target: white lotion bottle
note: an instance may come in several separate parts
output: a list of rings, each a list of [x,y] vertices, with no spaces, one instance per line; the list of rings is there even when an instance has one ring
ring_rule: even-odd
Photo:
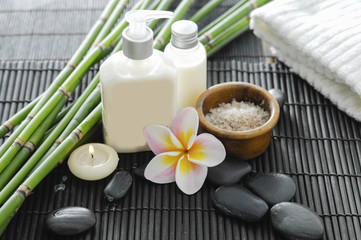
[[[101,91],[103,110],[103,123],[104,137],[106,144],[110,145],[119,153],[144,151],[149,149],[146,142],[143,131],[144,127],[148,125],[161,125],[170,126],[172,120],[177,112],[177,74],[173,63],[160,51],[153,49],[153,33],[151,29],[146,26],[146,22],[159,18],[168,18],[172,16],[172,12],[162,11],[140,10],[134,10],[128,12],[125,16],[130,25],[122,32],[123,50],[109,57],[100,67],[100,75]]]
[[[171,28],[172,35],[170,43],[165,47],[164,53],[171,59],[177,68],[178,80],[178,110],[187,107],[195,107],[196,102],[201,93],[207,89],[207,55],[204,47],[198,40],[198,28],[195,22],[187,20],[181,20],[174,23]]]

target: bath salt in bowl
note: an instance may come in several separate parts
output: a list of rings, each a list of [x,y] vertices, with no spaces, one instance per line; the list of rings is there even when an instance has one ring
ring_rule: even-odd
[[[210,109],[210,113],[206,114],[206,119],[211,123],[217,127],[225,130],[236,131],[241,131],[250,130],[261,126],[267,122],[269,118],[270,114],[261,107],[251,102],[243,101],[237,102],[234,98],[231,103],[221,103],[218,107]]]
[[[265,89],[255,85],[241,82],[231,82],[229,83],[222,83],[214,86],[205,91],[198,99],[196,107],[199,117],[201,128],[217,137],[225,146],[227,153],[242,160],[248,160],[256,157],[263,153],[269,145],[271,138],[273,128],[278,121],[280,112],[278,104],[275,98]]]

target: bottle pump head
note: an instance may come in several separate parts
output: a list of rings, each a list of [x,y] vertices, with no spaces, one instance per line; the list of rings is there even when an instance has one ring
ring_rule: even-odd
[[[151,56],[153,52],[153,31],[147,27],[146,23],[160,18],[169,18],[173,16],[173,13],[169,11],[142,10],[132,10],[127,12],[125,16],[126,21],[129,22],[129,26],[125,29],[122,34],[123,38],[123,52],[126,57],[136,60],[140,60],[145,59]]]

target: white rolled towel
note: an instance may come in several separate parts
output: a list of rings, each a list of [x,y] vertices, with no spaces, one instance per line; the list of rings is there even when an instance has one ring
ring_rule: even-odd
[[[272,53],[308,82],[315,88],[332,101],[337,107],[361,122],[361,0],[275,0],[251,12],[250,27],[256,35],[272,46]]]

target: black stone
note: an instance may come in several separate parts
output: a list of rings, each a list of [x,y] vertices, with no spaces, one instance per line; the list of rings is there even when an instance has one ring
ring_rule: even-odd
[[[224,185],[218,188],[214,193],[212,200],[214,205],[218,210],[227,215],[238,218],[244,221],[249,222],[256,222],[262,219],[268,210],[268,205],[262,199],[255,195],[245,188],[239,185]]]
[[[208,172],[207,179],[212,183],[218,186],[237,183],[241,180],[241,178],[250,173],[252,169],[250,164],[246,161],[239,160],[232,158],[226,158],[222,163],[214,167],[210,167],[208,168]]]
[[[274,96],[278,103],[280,108],[282,107],[284,103],[286,98],[286,93],[279,89],[271,89],[270,88],[269,93]]]
[[[248,178],[245,182],[246,187],[250,189],[254,193],[260,197],[272,206],[273,205],[282,202],[288,201],[292,199],[295,194],[296,190],[296,186],[292,178],[287,175],[278,173],[263,173],[261,174],[257,174],[253,176]]]
[[[122,198],[128,191],[130,187],[132,184],[132,177],[128,172],[124,171],[120,171],[115,174],[107,185],[104,190],[104,193],[106,197],[109,201],[118,200]]]
[[[81,207],[66,207],[55,210],[47,215],[45,219],[45,225],[48,230],[56,234],[61,235],[73,235],[81,233],[89,229],[95,225],[96,219],[94,213],[89,209]]]
[[[141,177],[141,178],[145,178],[144,175],[145,168],[147,167],[148,163],[144,163],[146,164],[143,164],[138,167],[134,170],[135,175]]]
[[[319,239],[323,236],[324,230],[321,218],[313,211],[303,205],[297,203],[287,202],[283,202],[273,206],[270,211],[272,224],[276,230],[286,237],[292,239]]]

